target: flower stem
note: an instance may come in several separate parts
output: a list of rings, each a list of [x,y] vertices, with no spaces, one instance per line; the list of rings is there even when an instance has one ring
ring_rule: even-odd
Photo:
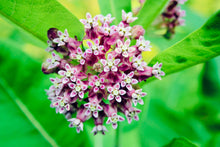
[[[119,140],[120,135],[119,137],[120,133],[120,125],[118,123],[118,126],[116,130],[115,141],[115,147],[119,147],[119,142],[120,138]]]

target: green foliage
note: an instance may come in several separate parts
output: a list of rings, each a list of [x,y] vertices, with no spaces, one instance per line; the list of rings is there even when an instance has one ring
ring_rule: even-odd
[[[131,0],[119,0],[121,1],[115,0],[98,0],[101,12],[104,15],[106,15],[110,13],[114,18],[115,16],[115,21],[114,19],[115,24],[118,24],[120,22],[121,18],[121,12],[123,8],[125,11],[126,12],[130,12],[131,10]]]
[[[138,20],[137,20],[132,24],[137,25],[141,25],[145,28],[143,29],[147,29],[149,26],[155,19],[158,15],[160,15],[164,7],[165,7],[169,0],[147,0],[144,5],[142,9],[140,11],[137,17],[138,17]]]
[[[203,69],[203,64],[191,67],[192,66],[206,61],[214,57],[219,55],[220,49],[219,43],[220,25],[220,12],[216,13],[206,24],[182,40],[181,39],[199,27],[204,21],[198,14],[190,10],[186,5],[186,26],[177,28],[177,33],[173,40],[168,41],[158,36],[152,35],[152,30],[148,29],[146,38],[153,42],[160,50],[168,49],[161,53],[151,61],[151,65],[158,61],[163,63],[163,69],[167,74],[175,73],[165,78],[159,82],[154,82],[147,84],[142,87],[148,94],[145,98],[145,105],[141,107],[142,112],[139,121],[133,121],[130,125],[126,121],[121,123],[119,127],[120,135],[119,141],[121,146],[156,146],[187,147],[196,146],[189,141],[190,140],[200,146],[209,146],[218,147],[220,144],[220,121],[219,116],[220,112],[219,87],[220,79],[219,58],[207,62]],[[41,60],[36,60],[31,56],[36,53],[30,48],[32,54],[28,55],[21,51],[27,43],[43,48],[46,45],[31,36],[35,36],[46,44],[46,30],[51,27],[56,27],[63,31],[66,27],[71,36],[76,35],[80,38],[83,34],[83,28],[79,21],[74,16],[55,0],[38,0],[34,1],[26,0],[23,1],[3,0],[0,3],[0,14],[15,25],[25,30],[28,34],[13,28],[7,39],[1,39],[5,37],[0,33],[0,108],[1,112],[0,119],[0,146],[35,146],[39,145],[44,146],[115,146],[115,133],[111,126],[106,126],[109,131],[105,136],[99,135],[94,137],[91,133],[92,125],[85,124],[84,131],[79,134],[73,129],[68,127],[68,123],[62,115],[56,114],[54,109],[50,108],[50,102],[47,98],[44,89],[48,89],[50,85],[49,77],[44,75],[41,71]],[[144,28],[148,28],[164,7],[168,0],[147,0],[139,15],[139,19],[134,24],[144,25]],[[99,0],[102,15],[110,13],[116,18],[115,25],[121,17],[121,8],[127,12],[131,11],[131,4],[130,0],[124,0],[120,1],[112,0]],[[1,32],[10,29],[0,23],[0,28]],[[192,68],[176,73],[188,67]],[[175,43],[172,47],[169,46]]]
[[[16,1],[12,0],[1,0],[0,5],[0,14],[12,22],[19,27],[30,33],[36,37],[44,42],[48,41],[47,40],[47,30],[54,27],[64,31],[64,29],[68,27],[68,28],[69,34],[73,34],[77,36],[79,39],[82,39],[84,33],[83,32],[84,29],[82,25],[77,18],[56,1],[54,0],[20,0]],[[70,25],[71,26],[74,25],[74,27],[69,27]]]
[[[163,147],[196,147],[196,145],[195,145],[188,140],[184,138],[174,138],[170,143]]]
[[[220,11],[217,12],[217,13],[208,20],[206,24],[199,29],[192,33],[184,39],[164,51],[160,53],[154,58],[152,60],[150,63],[151,66],[157,62],[160,62],[164,64],[163,68],[166,74],[168,74],[179,71],[186,68],[206,61],[210,59],[219,55],[220,53],[220,35],[219,37],[220,29]]]
[[[0,136],[1,139],[5,139],[4,143],[9,145],[17,144],[16,139],[19,139],[20,135],[22,138],[26,137],[25,141],[20,140],[19,145],[30,145],[34,143],[41,145],[41,142],[46,146],[66,146],[72,144],[72,139],[76,137],[80,139],[75,140],[74,142],[77,146],[82,144],[83,139],[86,138],[86,134],[82,133],[78,136],[75,130],[68,127],[68,123],[64,117],[55,113],[55,110],[50,108],[50,103],[47,99],[44,89],[48,89],[50,84],[48,81],[48,77],[44,75],[41,71],[41,62],[36,61],[26,55],[20,51],[21,46],[12,42],[9,40],[0,40],[1,53],[0,56],[0,70],[5,72],[0,72],[0,87],[1,97],[4,96],[1,99],[0,108],[7,113],[1,114],[1,123],[0,127],[1,131]],[[13,140],[6,140],[8,136],[16,138]],[[19,128],[21,134],[14,134]],[[6,107],[6,111],[2,109]],[[5,132],[9,135],[5,136]],[[85,136],[82,138],[79,136]],[[9,127],[10,123],[12,125]],[[37,142],[38,139],[40,142]],[[8,106],[12,106],[11,108]],[[7,112],[8,108],[9,112]],[[13,116],[13,114],[17,114]],[[19,117],[15,116],[18,115]]]

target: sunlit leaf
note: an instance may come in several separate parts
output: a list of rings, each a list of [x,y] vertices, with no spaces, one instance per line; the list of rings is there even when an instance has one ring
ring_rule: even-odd
[[[148,27],[162,11],[165,6],[169,0],[147,0],[144,5],[142,9],[140,11],[137,17],[138,17],[138,21],[137,19],[133,24],[138,25],[142,25],[146,30]]]
[[[46,34],[48,29],[54,27],[59,29],[63,32],[66,27],[68,30],[72,37],[76,35],[80,40],[82,38],[84,33],[83,31],[83,27],[82,25],[77,18],[56,1],[54,0],[20,0],[16,1],[12,0],[1,0],[0,3],[0,15],[1,15],[12,22],[14,24],[21,28],[37,37],[39,39],[45,42],[47,41],[47,36]]]
[[[87,136],[84,132],[77,134],[75,129],[68,127],[69,123],[66,120],[63,115],[56,114],[55,110],[50,107],[50,101],[48,100],[44,89],[48,89],[50,84],[48,77],[44,75],[41,71],[41,62],[34,60],[22,52],[19,48],[22,46],[8,40],[0,40],[0,46],[1,50],[0,55],[0,70],[4,72],[0,72],[0,85],[1,99],[0,108],[5,108],[1,114],[1,128],[0,138],[10,137],[10,140],[5,140],[4,144],[5,143],[15,144],[20,138],[25,136],[30,137],[30,141],[27,137],[24,143],[22,140],[20,145],[26,145],[31,144],[29,141],[37,142],[38,139],[43,144],[48,144],[48,146],[67,146],[72,145],[73,141],[76,146],[82,145],[89,142],[82,142]],[[22,136],[14,134],[15,130],[17,133],[21,132]],[[13,107],[9,109],[11,110],[7,111],[6,107],[9,106]],[[6,129],[5,125],[10,125]],[[16,115],[12,116],[14,114],[18,114],[19,118]],[[40,133],[42,136],[38,137]],[[72,139],[77,138],[76,141]],[[10,132],[8,130],[10,126]],[[39,141],[39,146],[41,144]],[[10,119],[11,123],[9,121]]]
[[[164,146],[165,147],[198,147],[195,145],[185,138],[174,138],[170,143]]]

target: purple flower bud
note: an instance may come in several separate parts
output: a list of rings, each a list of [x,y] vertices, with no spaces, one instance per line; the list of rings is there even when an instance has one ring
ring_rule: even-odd
[[[134,39],[139,39],[140,36],[144,36],[145,32],[145,31],[142,26],[138,25],[136,25],[132,27],[131,32],[131,37]]]
[[[58,33],[57,35],[58,29],[56,28],[50,28],[47,33],[48,39],[52,41],[53,39],[58,38]]]

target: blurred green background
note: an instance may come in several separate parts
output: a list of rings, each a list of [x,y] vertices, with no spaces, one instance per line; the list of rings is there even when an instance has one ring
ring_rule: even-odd
[[[72,128],[68,128],[68,123],[63,116],[55,113],[55,110],[50,108],[50,102],[47,98],[45,91],[50,86],[49,77],[41,72],[41,64],[50,55],[44,50],[48,44],[42,42],[5,19],[0,14],[0,101],[0,146],[68,146],[80,146],[113,147],[115,144],[115,136],[116,132],[109,126],[107,126],[108,131],[105,136],[99,134],[94,136],[90,133],[93,127],[92,121],[85,123],[83,133],[79,134]],[[145,105],[141,107],[140,121],[137,122],[133,121],[130,125],[125,121],[119,124],[119,146],[140,147],[142,146],[151,147],[163,146],[169,143],[172,139],[182,137],[189,140],[198,146],[211,147],[220,147],[220,56],[205,63],[197,65],[180,72],[164,77],[162,81],[156,80],[142,87],[148,94],[145,98]],[[175,36],[172,40],[167,40],[160,36],[160,30],[148,29],[146,39],[152,40],[153,50],[150,54],[143,55],[149,60],[159,52],[172,45],[200,27],[214,12],[220,8],[220,0],[190,0],[181,8],[186,10],[186,25],[182,27],[178,27]],[[100,13],[97,0],[57,0],[78,18],[85,18],[86,12],[90,12],[93,16]],[[132,9],[139,6],[137,0],[132,0]],[[75,26],[66,26],[70,28]]]

